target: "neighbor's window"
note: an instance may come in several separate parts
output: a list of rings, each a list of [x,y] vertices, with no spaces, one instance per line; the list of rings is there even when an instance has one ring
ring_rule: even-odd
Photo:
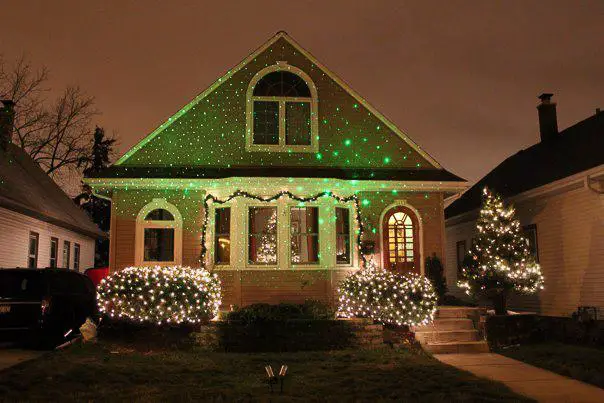
[[[155,209],[147,214],[144,220],[144,231],[143,229],[144,243],[143,260],[146,262],[174,262],[175,229],[176,225],[174,217],[168,210],[162,209]]]
[[[277,207],[250,207],[248,216],[249,252],[249,263],[254,264],[277,264]]]
[[[69,269],[70,265],[70,253],[71,243],[68,241],[64,241],[63,246],[63,266],[68,269]]]
[[[292,207],[290,211],[291,245],[291,263],[296,264],[319,263],[319,250],[318,207]]]
[[[30,232],[29,238],[28,257],[28,268],[37,268],[38,252],[39,238],[39,234],[35,232]]]
[[[536,224],[531,224],[523,227],[523,236],[527,239],[529,251],[537,263],[539,262],[538,246],[537,229]]]
[[[336,207],[336,263],[341,264],[348,264],[351,262],[350,251],[351,251],[350,244],[350,213],[348,208],[344,208]]]
[[[50,253],[49,266],[52,268],[56,268],[57,266],[58,252],[58,238],[52,237],[51,236],[50,243]]]
[[[75,243],[74,246],[74,270],[79,271],[80,267],[80,245],[77,243]]]
[[[261,145],[310,146],[313,140],[311,118],[312,112],[316,107],[309,87],[301,77],[289,71],[279,70],[268,73],[259,80],[254,87],[251,100],[252,110],[252,145]]]
[[[462,265],[467,252],[466,247],[466,242],[467,241],[463,240],[462,241],[458,241],[456,244],[456,255],[457,265],[458,271],[461,271]]]
[[[215,208],[215,215],[215,263],[220,264],[230,264],[230,217],[231,209],[227,207],[225,208]]]

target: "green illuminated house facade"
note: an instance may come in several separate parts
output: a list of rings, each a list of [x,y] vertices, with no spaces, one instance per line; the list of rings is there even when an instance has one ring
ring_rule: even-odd
[[[409,138],[285,33],[280,32],[236,66],[121,157],[116,163],[97,177],[85,179],[99,196],[112,199],[110,265],[112,272],[133,265],[203,265],[221,276],[224,306],[261,302],[301,302],[308,298],[332,301],[339,281],[368,261],[390,270],[423,272],[424,257],[434,254],[444,257],[444,231],[443,196],[463,190],[465,181],[444,169]]]

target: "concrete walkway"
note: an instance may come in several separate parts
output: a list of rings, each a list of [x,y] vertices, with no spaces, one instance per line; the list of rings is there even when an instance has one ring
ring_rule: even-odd
[[[17,349],[0,349],[0,371],[15,365],[22,362],[38,357],[44,353],[40,351],[25,350]]]
[[[482,354],[434,354],[435,358],[442,362],[474,374],[478,376],[503,383],[515,392],[542,402],[604,402],[604,390],[594,386],[559,375],[498,354],[490,353]]]

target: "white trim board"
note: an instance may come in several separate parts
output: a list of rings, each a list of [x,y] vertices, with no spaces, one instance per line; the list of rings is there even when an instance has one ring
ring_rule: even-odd
[[[152,132],[125,153],[116,161],[114,165],[120,165],[124,162],[184,114],[205,98],[231,77],[277,41],[282,38],[292,45],[298,51],[313,63],[355,99],[380,120],[391,130],[395,133],[413,149],[429,162],[432,166],[438,169],[443,169],[440,164],[417,144],[405,134],[393,123],[371,105],[362,97],[342,80],[317,60],[314,56],[304,49],[284,31],[280,31],[224,75],[217,80],[209,87],[164,122]]]

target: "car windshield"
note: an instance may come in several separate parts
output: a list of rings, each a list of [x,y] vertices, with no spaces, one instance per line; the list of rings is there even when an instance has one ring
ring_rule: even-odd
[[[30,272],[24,271],[20,271],[0,270],[0,298],[42,298],[43,291],[42,286],[42,277],[39,273],[34,271]]]

